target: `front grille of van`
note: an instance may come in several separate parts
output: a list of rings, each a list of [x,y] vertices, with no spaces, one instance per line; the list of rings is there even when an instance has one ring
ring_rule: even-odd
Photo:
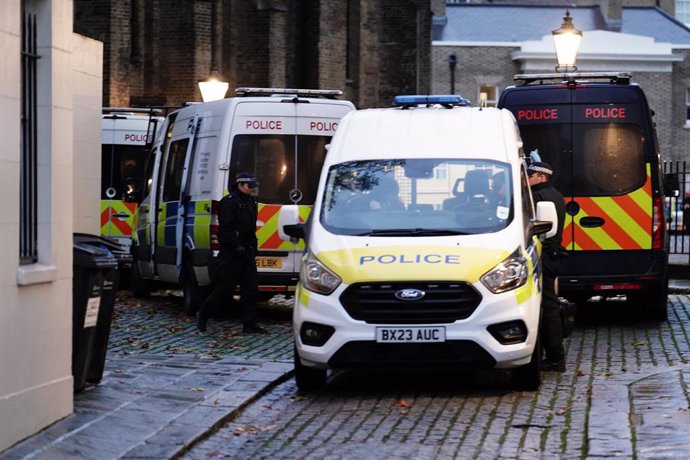
[[[353,284],[344,291],[340,298],[342,304],[347,312],[352,318],[374,324],[411,324],[452,323],[457,320],[468,318],[481,302],[481,295],[470,285],[466,283],[448,282],[400,282],[396,283],[361,283]],[[396,292],[406,289],[415,289],[424,292],[424,296],[417,300],[402,300],[396,297]]]

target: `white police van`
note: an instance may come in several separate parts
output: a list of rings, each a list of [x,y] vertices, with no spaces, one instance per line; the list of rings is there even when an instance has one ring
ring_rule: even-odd
[[[115,253],[121,268],[129,267],[131,263],[131,244],[138,204],[142,197],[145,179],[145,169],[154,139],[156,128],[163,120],[161,109],[149,108],[103,108],[101,127],[102,142],[101,179],[100,235],[115,241],[121,246],[122,250]]]
[[[259,273],[260,298],[280,293],[292,293],[298,277],[297,273],[303,248],[290,242],[290,238],[281,232],[282,224],[304,222],[310,213],[316,193],[316,186],[329,142],[341,118],[355,108],[351,102],[338,99],[342,91],[274,88],[237,88],[235,97],[187,106],[168,114],[155,142],[144,199],[139,207],[132,251],[133,256],[132,287],[136,294],[145,295],[156,283],[183,287],[184,305],[190,314],[197,310],[213,283],[215,257],[219,251],[218,230],[218,212],[220,199],[227,194],[238,172],[250,172],[257,178],[259,203],[257,227],[258,253],[256,260]]]
[[[514,116],[507,110],[467,107],[467,101],[457,96],[397,96],[393,108],[364,110],[348,114],[341,122],[331,144],[322,171],[314,210],[306,224],[285,226],[284,231],[295,238],[305,238],[307,243],[294,305],[295,373],[298,387],[304,391],[325,385],[328,368],[433,365],[511,369],[515,385],[526,390],[539,388],[541,349],[538,337],[541,295],[540,236],[555,233],[556,212],[553,203],[540,203],[535,211],[527,179],[521,140]]]

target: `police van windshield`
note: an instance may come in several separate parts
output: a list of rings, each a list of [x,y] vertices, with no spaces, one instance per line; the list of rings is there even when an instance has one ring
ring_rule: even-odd
[[[562,124],[522,125],[521,130],[525,153],[538,152],[541,158],[551,164],[556,172],[553,179],[554,186],[565,195],[576,196],[614,196],[627,194],[643,186],[646,180],[646,169],[644,157],[644,137],[640,126],[633,124],[615,124],[587,123],[585,124]],[[572,155],[568,150],[563,148],[563,139],[572,138]],[[572,129],[572,137],[568,131]]]
[[[399,160],[373,160],[349,162],[332,166],[329,170],[320,218],[322,224],[330,232],[344,235],[397,236],[438,236],[495,232],[507,226],[513,218],[513,201],[510,166],[504,163],[482,160],[434,159],[403,159]]]
[[[129,202],[138,202],[144,180],[144,167],[148,154],[144,146],[104,144],[102,150],[101,200],[123,200]]]
[[[320,174],[326,154],[326,145],[330,140],[331,136],[259,135],[236,135],[233,142],[229,177],[234,178],[240,171],[253,173],[259,183],[258,192],[258,199],[261,203],[278,204],[295,204],[310,205],[314,203]]]

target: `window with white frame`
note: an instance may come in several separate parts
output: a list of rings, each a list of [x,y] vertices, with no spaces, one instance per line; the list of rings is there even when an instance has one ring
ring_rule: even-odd
[[[496,107],[498,100],[498,87],[494,85],[480,85],[479,94],[479,105],[482,107]]]
[[[675,15],[676,19],[685,24],[690,26],[690,0],[676,0],[675,5]]]

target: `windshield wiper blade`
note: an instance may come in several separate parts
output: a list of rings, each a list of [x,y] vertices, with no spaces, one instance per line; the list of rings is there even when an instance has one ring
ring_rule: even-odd
[[[450,229],[434,229],[416,228],[414,229],[377,229],[359,234],[357,236],[442,236],[465,235],[468,233]]]

